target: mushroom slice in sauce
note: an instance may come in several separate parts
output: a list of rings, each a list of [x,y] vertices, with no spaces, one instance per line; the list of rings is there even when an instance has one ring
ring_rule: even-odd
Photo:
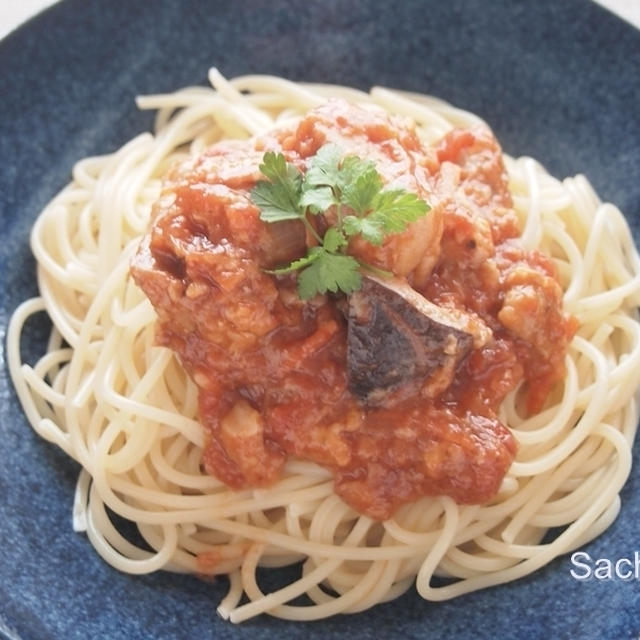
[[[390,406],[416,393],[429,397],[435,397],[448,387],[452,380],[458,363],[474,348],[481,348],[491,337],[491,331],[479,318],[456,309],[446,309],[430,302],[400,278],[381,279],[368,276],[363,279],[363,287],[350,295],[348,310],[348,335],[347,368],[349,387],[352,393],[368,406]]]

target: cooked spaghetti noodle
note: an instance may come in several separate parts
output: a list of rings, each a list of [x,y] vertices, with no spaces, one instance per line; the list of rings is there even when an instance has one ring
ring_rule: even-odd
[[[298,84],[267,76],[246,76],[227,81],[212,69],[212,89],[190,88],[168,95],[139,97],[138,107],[158,110],[155,135],[142,134],[113,154],[82,160],[73,169],[73,181],[44,210],[33,227],[31,245],[38,263],[39,298],[25,302],[14,312],[8,334],[8,361],[17,393],[33,429],[82,465],[74,505],[74,529],[86,532],[99,554],[116,569],[134,574],[159,570],[229,576],[230,590],[217,609],[221,616],[237,623],[262,613],[303,621],[364,609],[399,596],[414,584],[424,599],[441,600],[522,577],[597,536],[611,524],[620,509],[619,493],[629,474],[638,414],[635,394],[640,382],[640,327],[634,313],[640,301],[640,261],[624,216],[615,206],[601,202],[583,175],[557,182],[533,159],[504,157],[524,247],[546,252],[556,265],[564,293],[564,306],[581,324],[568,350],[565,380],[554,389],[542,411],[530,417],[521,414],[517,391],[509,394],[499,413],[519,444],[518,452],[495,498],[484,505],[458,505],[449,497],[425,497],[399,508],[393,517],[381,523],[355,511],[334,494],[331,473],[313,463],[290,459],[279,482],[267,489],[233,490],[201,469],[204,434],[198,421],[197,388],[170,350],[154,345],[156,313],[130,277],[130,260],[148,226],[152,204],[160,196],[162,176],[176,159],[199,153],[217,140],[248,137],[274,128],[338,95],[356,104],[376,103],[391,113],[412,117],[423,142],[433,143],[454,127],[479,124],[477,117],[430,97],[377,88],[365,93],[344,87]],[[20,362],[20,337],[28,316],[46,310],[54,325],[46,354],[32,367]],[[264,594],[256,580],[256,567],[277,567],[302,561],[301,578],[274,593]],[[132,545],[113,525],[106,508],[135,523],[151,551]],[[287,604],[304,593],[311,601],[306,607]],[[542,540],[551,528],[563,528],[554,540]],[[444,586],[434,586],[433,576],[449,577]]]

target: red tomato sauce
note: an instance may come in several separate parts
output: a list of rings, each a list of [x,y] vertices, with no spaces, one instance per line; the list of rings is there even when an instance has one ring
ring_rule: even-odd
[[[153,224],[132,264],[132,275],[153,303],[158,315],[157,342],[174,350],[199,388],[199,415],[207,436],[202,465],[232,488],[268,486],[278,480],[289,456],[315,462],[333,472],[336,493],[356,510],[377,519],[389,518],[399,506],[425,495],[448,495],[460,503],[483,503],[495,496],[517,450],[509,429],[498,420],[498,409],[506,394],[524,382],[529,411],[539,411],[553,385],[563,378],[566,347],[577,327],[562,308],[562,294],[552,261],[537,251],[527,252],[518,243],[518,223],[512,207],[500,146],[487,129],[453,131],[434,147],[423,146],[411,122],[332,100],[289,127],[247,141],[223,142],[175,167],[166,178],[162,196],[155,205]],[[280,151],[304,173],[307,161],[326,142],[338,143],[347,153],[374,161],[384,183],[416,193],[431,205],[431,211],[404,232],[388,237],[381,248],[352,240],[348,252],[399,276],[430,301],[447,309],[459,309],[490,329],[491,339],[460,362],[448,387],[434,398],[419,393],[390,406],[366,407],[349,390],[346,367],[347,333],[343,296],[318,296],[304,303],[297,295],[295,275],[274,277],[265,270],[305,255],[308,239],[299,221],[270,225],[262,221],[249,193],[261,176],[258,168],[265,150]]]

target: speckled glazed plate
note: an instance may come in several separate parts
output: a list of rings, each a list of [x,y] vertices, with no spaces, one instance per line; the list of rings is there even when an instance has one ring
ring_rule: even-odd
[[[537,156],[559,178],[584,171],[604,198],[616,202],[629,217],[638,238],[640,212],[640,32],[587,0],[516,2],[509,0],[399,1],[280,0],[235,2],[197,0],[142,2],[69,0],[61,2],[0,42],[0,278],[2,283],[0,333],[4,334],[9,315],[20,301],[36,293],[33,262],[28,247],[28,231],[41,207],[67,182],[73,162],[86,155],[109,152],[150,125],[151,115],[135,111],[134,95],[205,83],[208,68],[215,65],[228,77],[246,73],[271,73],[302,80],[334,82],[365,88],[375,84],[432,93],[481,115],[491,124],[508,153]],[[309,624],[295,624],[261,616],[238,628],[217,618],[215,607],[225,591],[224,581],[212,584],[165,573],[135,577],[118,573],[99,559],[86,538],[71,530],[71,507],[77,469],[63,454],[31,433],[16,399],[3,361],[0,374],[0,635],[22,639],[251,638],[492,638],[637,638],[640,634],[640,580],[577,581],[570,576],[570,558],[562,557],[527,579],[444,603],[425,603],[414,592],[368,612]],[[632,558],[640,549],[640,463],[622,492],[622,514],[605,534],[585,548],[593,558]],[[46,327],[31,331],[25,354],[32,357]]]

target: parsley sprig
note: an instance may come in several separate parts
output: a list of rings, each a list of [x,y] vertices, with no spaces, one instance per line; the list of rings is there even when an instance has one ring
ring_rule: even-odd
[[[252,191],[251,199],[260,210],[260,219],[270,223],[299,219],[319,244],[308,249],[307,255],[282,268],[270,271],[274,274],[282,274],[298,271],[298,293],[302,299],[308,299],[319,293],[342,291],[347,294],[360,289],[362,282],[360,269],[364,268],[379,273],[387,273],[346,254],[349,238],[358,235],[374,246],[380,246],[387,235],[404,231],[408,225],[429,212],[429,205],[414,194],[402,189],[383,189],[383,182],[373,163],[353,155],[344,155],[339,146],[325,143],[310,161],[306,172],[303,176],[294,165],[287,162],[281,153],[266,152],[259,168],[267,180],[259,181]],[[309,217],[325,213],[335,207],[335,222],[321,237]]]

